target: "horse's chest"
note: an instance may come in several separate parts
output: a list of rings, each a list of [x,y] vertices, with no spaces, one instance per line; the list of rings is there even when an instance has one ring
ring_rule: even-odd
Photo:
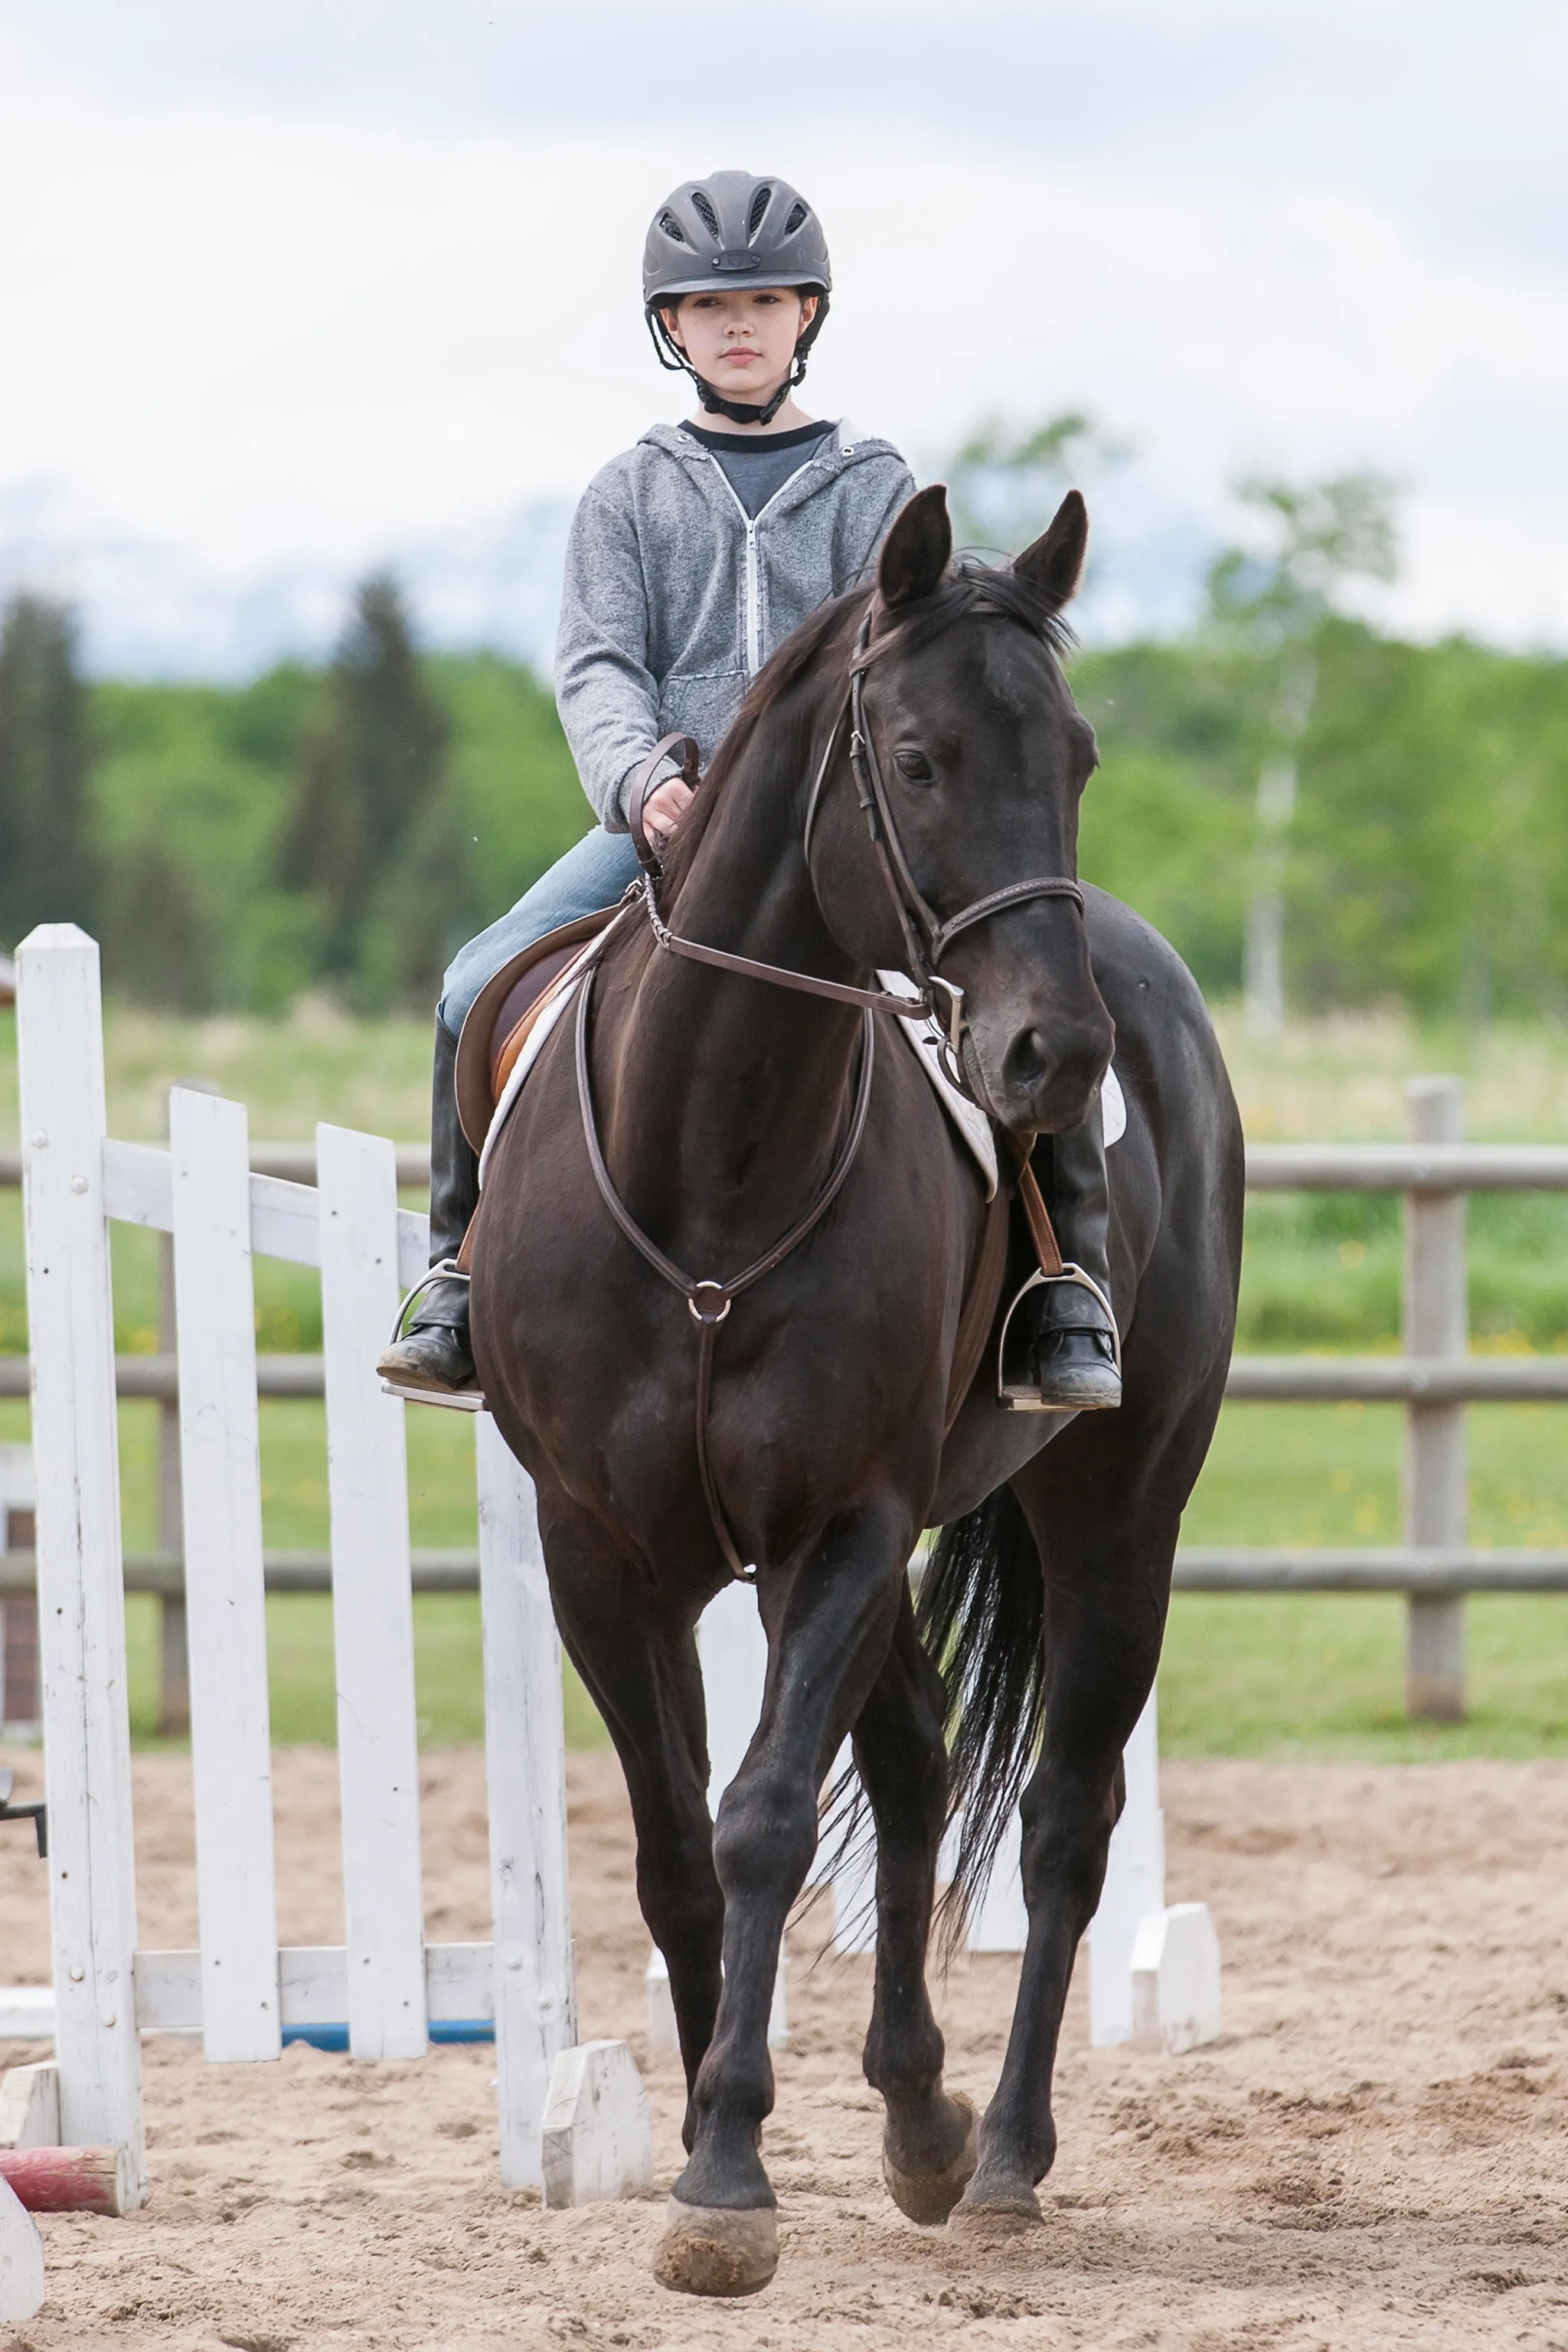
[[[978,1186],[949,1146],[940,1114],[922,1087],[885,1131],[875,1119],[833,1210],[801,1243],[735,1296],[713,1337],[702,1428],[720,1485],[766,1522],[792,1520],[803,1495],[852,1493],[872,1462],[908,1464],[938,1444],[955,1305],[978,1220]],[[542,1148],[533,1139],[523,1184],[503,1183],[502,1214],[480,1236],[474,1308],[483,1359],[504,1359],[504,1381],[542,1458],[579,1501],[644,1528],[680,1516],[689,1504],[696,1465],[700,1330],[683,1292],[654,1270],[605,1214],[574,1136],[558,1130]],[[693,1281],[729,1282],[790,1228],[789,1188],[773,1185],[776,1200],[728,1233],[718,1220],[659,1236],[660,1245]]]

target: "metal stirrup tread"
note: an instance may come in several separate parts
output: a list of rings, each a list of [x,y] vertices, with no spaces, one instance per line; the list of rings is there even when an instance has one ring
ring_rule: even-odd
[[[399,1382],[383,1376],[380,1384],[383,1392],[407,1401],[475,1412],[485,1409],[485,1396],[477,1386],[460,1391],[417,1387],[410,1382]],[[406,1335],[405,1329],[410,1308],[425,1292],[442,1280],[470,1284],[472,1276],[459,1267],[455,1259],[444,1259],[435,1263],[401,1299],[388,1342],[388,1350],[401,1345]]]

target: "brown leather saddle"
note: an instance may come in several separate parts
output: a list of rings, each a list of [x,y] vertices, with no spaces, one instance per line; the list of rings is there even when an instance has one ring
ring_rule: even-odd
[[[482,1150],[501,1093],[552,991],[586,943],[605,929],[616,912],[613,906],[579,918],[543,935],[510,959],[481,990],[465,1019],[458,1044],[456,1068],[456,1093],[459,1119],[467,1140],[477,1153]]]

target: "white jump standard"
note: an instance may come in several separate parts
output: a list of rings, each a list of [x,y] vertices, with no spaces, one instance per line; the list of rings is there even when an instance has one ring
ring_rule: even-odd
[[[427,1946],[424,1934],[403,1406],[381,1394],[373,1366],[400,1291],[424,1268],[428,1221],[398,1208],[394,1145],[329,1126],[317,1129],[320,1189],[250,1174],[244,1108],[201,1093],[174,1092],[168,1152],[107,1138],[98,947],[72,926],[40,926],[18,950],[18,1019],[54,1984],[0,1998],[57,2042],[50,2095],[27,2086],[28,2127],[75,2147],[120,2151],[126,2206],[145,2197],[140,2034],[199,2030],[209,2058],[274,2059],[289,2039],[310,2038],[366,2060],[423,2056],[437,2039],[495,2038],[503,2183],[542,2188],[542,2123],[553,2064],[576,2039],[567,1904],[562,1668],[529,1482],[483,1415],[477,1444],[494,1939]],[[258,1253],[321,1268],[346,1935],[339,1948],[279,1949],[276,1928],[252,1271]],[[174,1234],[200,1945],[190,1953],[137,1949],[109,1223],[114,1218]]]

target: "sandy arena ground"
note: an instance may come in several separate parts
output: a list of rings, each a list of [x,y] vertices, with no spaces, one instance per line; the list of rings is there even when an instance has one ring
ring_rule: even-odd
[[[971,2346],[1249,2347],[1568,2346],[1568,1769],[1479,1763],[1390,1769],[1186,1762],[1164,1770],[1172,1897],[1210,1901],[1225,1950],[1226,2037],[1177,2062],[1088,2051],[1082,1988],[1074,1990],[1058,2082],[1059,2162],[1044,2192],[1047,2226],[1024,2243],[977,2252],[905,2222],[880,2187],[878,2105],[858,2074],[868,1963],[811,1959],[817,1936],[797,1931],[790,1995],[795,2032],[764,2145],[784,2221],[782,2270],[765,2294],[743,2305],[685,2302],[658,2289],[647,2270],[667,2185],[679,2165],[678,2067],[646,2064],[640,1979],[647,1947],[631,1896],[630,1829],[613,1760],[573,1759],[573,1885],[584,2036],[626,2035],[648,2073],[659,2180],[657,2199],[557,2214],[497,2186],[487,2050],[373,2069],[295,2047],[277,2068],[210,2068],[183,2042],[145,2045],[153,2201],[132,2220],[47,2219],[51,2300],[3,2352],[106,2346],[115,2352],[292,2352],[292,2347],[777,2347],[777,2352],[874,2352],[923,2339]],[[298,1749],[278,1759],[281,1926],[286,1942],[337,1941],[334,1759]],[[425,1783],[431,1937],[446,1940],[487,1933],[482,1760],[464,1751],[428,1758]],[[185,1766],[160,1757],[137,1764],[142,1937],[151,1946],[195,1941]],[[1012,1997],[1012,1962],[959,1961],[938,1993],[952,2084],[985,2099],[995,2081]],[[47,1967],[42,1875],[22,1831],[0,1832],[0,1981],[38,1981]]]

